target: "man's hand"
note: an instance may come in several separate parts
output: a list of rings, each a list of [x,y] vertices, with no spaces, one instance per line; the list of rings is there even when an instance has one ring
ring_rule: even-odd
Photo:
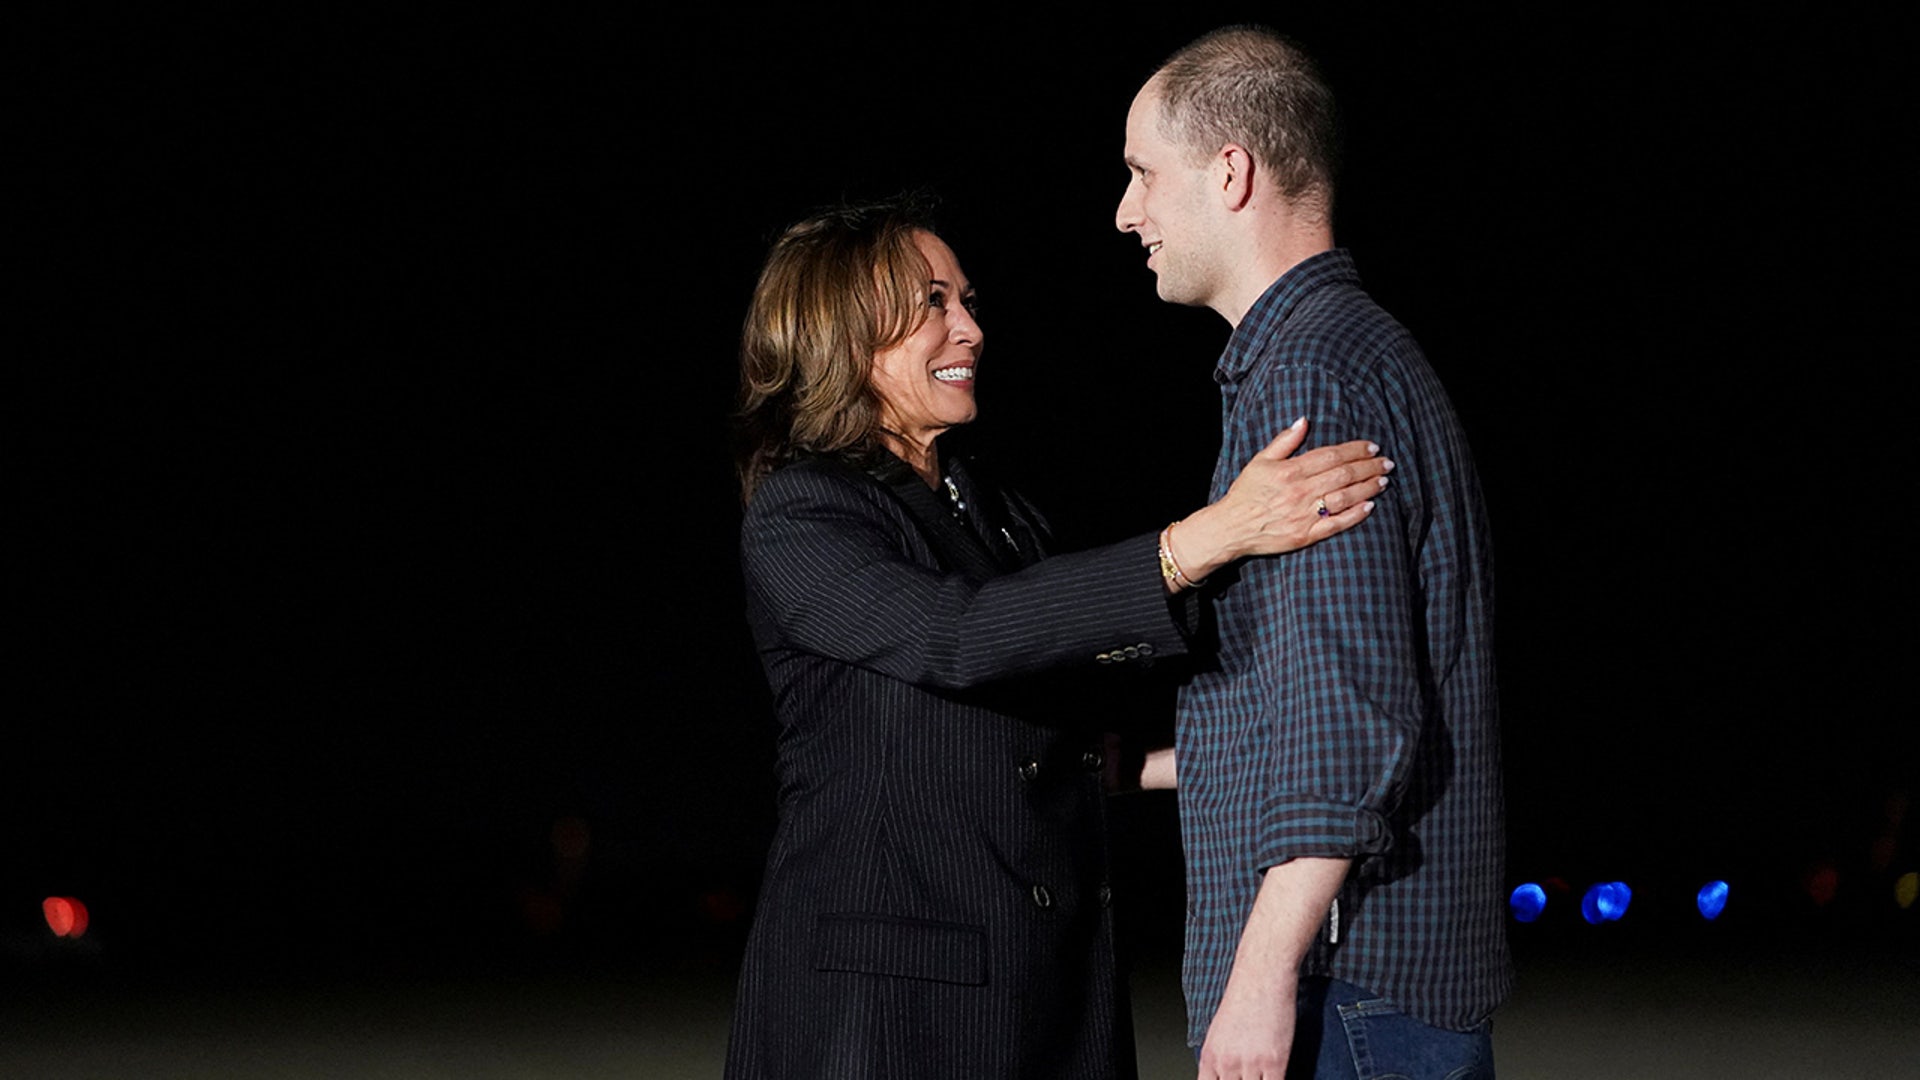
[[[1199,1080],[1284,1080],[1296,1027],[1297,977],[1290,974],[1256,988],[1251,980],[1231,980],[1209,1029],[1199,1060]]]
[[[1176,753],[1174,747],[1161,747],[1147,751],[1143,762],[1140,779],[1141,790],[1173,790],[1177,788],[1177,768]]]

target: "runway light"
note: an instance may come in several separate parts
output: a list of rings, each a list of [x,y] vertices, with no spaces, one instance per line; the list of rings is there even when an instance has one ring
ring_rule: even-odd
[[[1897,904],[1903,911],[1911,908],[1920,892],[1920,872],[1909,871],[1898,878],[1895,887],[1895,895]]]
[[[1702,887],[1697,896],[1697,907],[1703,917],[1710,921],[1717,919],[1724,910],[1728,899],[1729,887],[1725,881],[1712,881]]]
[[[1829,864],[1819,864],[1809,875],[1805,883],[1806,891],[1817,907],[1824,907],[1832,902],[1838,893],[1839,875],[1837,869]]]
[[[1510,905],[1514,918],[1521,923],[1531,923],[1541,915],[1547,903],[1546,891],[1540,885],[1533,883],[1526,883],[1516,888],[1510,896]]]
[[[86,933],[90,920],[89,912],[83,902],[71,897],[49,897],[43,900],[43,914],[50,929],[56,936],[76,940]]]
[[[1631,890],[1623,881],[1592,885],[1583,898],[1581,908],[1583,917],[1591,924],[1620,920],[1624,916],[1631,901]]]

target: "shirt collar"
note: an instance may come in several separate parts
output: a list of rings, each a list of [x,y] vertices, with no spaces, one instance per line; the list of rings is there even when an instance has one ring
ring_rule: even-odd
[[[1214,379],[1223,386],[1240,381],[1250,370],[1261,348],[1311,293],[1326,285],[1341,283],[1359,285],[1359,276],[1350,253],[1344,248],[1333,248],[1305,259],[1283,273],[1251,307],[1235,328],[1214,372]]]

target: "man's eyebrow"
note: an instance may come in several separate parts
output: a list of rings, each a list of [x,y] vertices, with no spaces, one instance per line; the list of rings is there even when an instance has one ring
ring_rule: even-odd
[[[1129,168],[1144,171],[1144,166],[1138,158],[1129,153],[1123,155],[1123,161]]]

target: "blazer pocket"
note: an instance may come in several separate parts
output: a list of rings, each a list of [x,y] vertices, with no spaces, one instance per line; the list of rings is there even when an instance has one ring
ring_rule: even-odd
[[[818,916],[816,925],[815,970],[874,974],[976,986],[987,982],[986,935],[981,928],[969,925],[878,915],[843,913]]]

